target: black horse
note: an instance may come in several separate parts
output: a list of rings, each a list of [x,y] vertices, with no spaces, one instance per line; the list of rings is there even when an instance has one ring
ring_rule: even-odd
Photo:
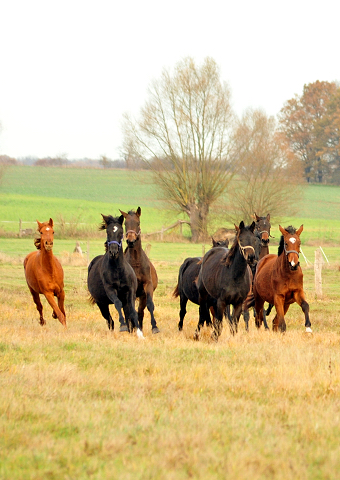
[[[137,282],[136,276],[132,268],[124,257],[122,246],[123,230],[122,226],[124,219],[123,214],[119,217],[106,216],[102,215],[103,219],[100,229],[107,231],[107,250],[105,255],[99,255],[92,260],[88,268],[88,287],[91,297],[91,302],[97,304],[101,312],[102,316],[106,319],[109,329],[114,329],[114,323],[109,310],[109,305],[114,303],[119,315],[120,327],[120,331],[127,331],[132,332],[133,328],[136,329],[138,337],[143,337],[142,331],[140,330],[137,313],[135,309]],[[122,307],[124,312],[124,317],[122,313]]]
[[[215,248],[210,250],[203,258],[197,284],[199,293],[200,303],[199,321],[196,332],[196,336],[198,339],[200,329],[204,323],[209,317],[209,309],[208,300],[209,296],[216,300],[216,306],[215,317],[213,321],[214,330],[211,337],[217,341],[221,333],[223,316],[226,309],[227,305],[233,305],[234,309],[232,319],[229,323],[232,335],[237,332],[239,318],[242,310],[243,303],[250,291],[251,287],[251,277],[249,274],[248,265],[251,266],[256,262],[255,254],[256,238],[254,234],[255,221],[249,226],[245,226],[242,220],[237,228],[236,224],[235,227],[237,233],[233,245],[229,251],[223,248]]]
[[[183,322],[187,311],[186,308],[188,300],[197,305],[199,305],[199,294],[196,282],[201,266],[202,257],[187,257],[179,268],[178,282],[173,293],[174,298],[180,297],[180,320],[178,324],[178,328],[181,332],[183,328]],[[213,243],[212,248],[219,247],[227,248],[229,243],[228,239],[218,241],[212,240]],[[214,304],[216,308],[216,301],[209,298],[208,304],[214,316]],[[206,325],[211,327],[212,323],[209,315],[209,319]]]

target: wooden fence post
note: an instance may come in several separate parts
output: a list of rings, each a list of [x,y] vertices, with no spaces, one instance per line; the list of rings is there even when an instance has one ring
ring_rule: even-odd
[[[322,256],[320,249],[315,250],[315,261],[314,265],[315,279],[315,291],[317,299],[320,299],[322,296],[322,265],[323,261]]]

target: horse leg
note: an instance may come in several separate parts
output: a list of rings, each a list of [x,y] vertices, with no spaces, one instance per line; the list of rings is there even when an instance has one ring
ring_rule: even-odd
[[[182,331],[184,318],[187,312],[186,308],[188,300],[188,299],[184,294],[180,294],[180,314],[179,312],[180,320],[178,326],[179,331]]]
[[[144,311],[147,304],[146,297],[147,296],[143,293],[138,299],[138,320],[141,330],[143,330],[143,327]]]
[[[117,311],[119,316],[120,328],[119,332],[124,332],[129,331],[128,325],[127,324],[122,313],[122,307],[123,309],[122,303],[118,297],[116,296],[115,295],[114,301],[114,305]]]
[[[112,318],[110,313],[108,304],[103,304],[97,303],[98,308],[99,308],[102,315],[105,319],[106,319],[109,330],[111,329],[114,330],[114,322]]]
[[[58,306],[60,310],[63,314],[65,317],[65,325],[66,323],[66,315],[64,305],[65,293],[63,289],[57,296],[58,300]],[[57,318],[57,315],[55,311],[53,311],[52,317],[55,318]]]
[[[284,303],[284,296],[282,295],[275,295],[274,298],[274,304],[276,311],[276,315],[273,321],[273,330],[276,331],[279,329],[283,334],[286,330],[286,324],[284,319],[284,315],[288,309],[289,305],[287,306],[288,308],[286,310],[286,305]]]
[[[46,324],[46,322],[43,317],[43,307],[41,302],[39,293],[35,292],[30,286],[29,288],[31,293],[35,304],[40,316],[40,325],[42,325],[42,326]]]
[[[199,320],[194,336],[194,340],[199,340],[200,331],[203,326],[204,326],[204,322],[211,322],[209,311],[209,308],[207,304],[207,299],[205,298],[200,298],[199,313]]]
[[[269,316],[271,312],[271,311],[274,306],[273,304],[269,304],[267,310],[265,312],[267,317],[268,316]]]
[[[154,334],[156,334],[160,332],[159,328],[157,327],[156,320],[154,314],[154,308],[153,295],[149,293],[147,293],[147,297],[146,304],[147,308],[150,313],[151,318],[152,332]]]
[[[242,312],[242,304],[241,304],[234,306],[232,322],[233,323],[233,327],[234,333],[232,332],[230,332],[234,335],[238,330],[238,325],[240,316]],[[248,315],[249,317],[249,312]]]
[[[219,299],[217,301],[217,307],[215,312],[215,316],[213,320],[213,325],[214,329],[211,335],[212,339],[217,342],[220,335],[221,335],[223,327],[223,315],[226,308],[226,306],[225,302]]]
[[[266,311],[264,307],[263,308],[263,321],[265,330],[269,330],[269,329],[266,319]]]
[[[54,298],[54,294],[50,292],[48,292],[44,294],[48,302],[53,310],[57,315],[58,319],[62,325],[66,328],[66,319],[64,314],[59,308]]]
[[[311,324],[309,317],[309,305],[305,299],[305,297],[303,291],[299,291],[299,292],[294,293],[294,298],[296,302],[301,307],[303,312],[305,316],[305,324],[306,332],[308,333],[312,333]]]
[[[249,317],[250,319],[249,309],[246,308],[243,303],[243,316],[245,324],[245,328],[248,333],[249,330]]]
[[[255,320],[255,324],[258,329],[260,328],[263,320],[263,308],[264,302],[261,297],[258,297],[256,300],[255,307],[256,315]]]

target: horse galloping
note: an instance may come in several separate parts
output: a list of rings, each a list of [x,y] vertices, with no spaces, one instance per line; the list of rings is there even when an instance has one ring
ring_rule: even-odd
[[[122,248],[123,228],[122,226],[124,219],[123,215],[116,217],[102,215],[103,221],[100,227],[101,230],[106,230],[107,236],[105,255],[99,255],[92,260],[88,267],[88,287],[91,297],[91,302],[97,304],[103,317],[106,319],[109,329],[114,329],[114,323],[109,310],[109,305],[114,303],[119,315],[120,327],[120,331],[127,331],[132,332],[133,328],[136,329],[138,337],[143,337],[142,331],[140,330],[137,313],[135,309],[135,304],[137,284],[136,276],[132,268],[124,257]],[[122,313],[122,307],[124,312],[124,317]]]
[[[125,227],[127,246],[125,250],[124,255],[136,274],[137,280],[137,287],[136,296],[139,302],[138,309],[138,318],[141,330],[143,328],[144,311],[146,306],[151,315],[152,334],[160,333],[154,314],[154,309],[153,294],[158,284],[158,277],[155,268],[142,248],[140,221],[141,209],[139,206],[136,212],[131,210],[127,213],[120,210],[125,219]]]
[[[264,257],[258,264],[254,280],[253,293],[255,302],[256,318],[255,322],[258,329],[261,325],[263,317],[263,305],[265,301],[275,306],[276,312],[273,322],[273,330],[277,332],[278,328],[282,332],[286,331],[286,325],[284,316],[292,303],[298,303],[305,315],[305,322],[306,332],[311,333],[311,323],[309,317],[309,306],[305,299],[303,288],[303,275],[299,260],[300,247],[301,243],[300,236],[303,230],[303,224],[298,230],[290,226],[285,229],[279,225],[280,232],[282,233],[278,250],[278,255],[270,254]]]
[[[207,300],[209,296],[216,300],[216,308],[215,317],[213,322],[214,330],[212,338],[217,341],[222,331],[222,321],[227,305],[234,305],[232,319],[229,323],[232,335],[237,332],[239,318],[242,310],[242,305],[250,290],[251,286],[251,277],[248,270],[248,263],[251,267],[255,262],[255,246],[256,238],[254,234],[255,221],[249,226],[245,226],[242,220],[238,226],[234,225],[237,233],[233,245],[229,251],[223,248],[216,248],[212,249],[204,256],[197,283],[200,297],[200,306],[199,321],[196,332],[198,338],[200,329],[204,322],[209,316]]]
[[[48,222],[40,223],[37,219],[38,231],[41,236],[34,241],[37,251],[32,252],[27,255],[24,261],[24,266],[26,281],[40,316],[40,324],[45,326],[46,322],[43,316],[43,307],[40,298],[40,294],[44,295],[53,310],[52,317],[59,320],[62,325],[66,328],[66,316],[64,306],[64,300],[65,296],[64,289],[64,274],[63,269],[59,261],[53,254],[53,243],[54,239],[53,220],[50,218]],[[59,300],[57,305],[54,296]]]

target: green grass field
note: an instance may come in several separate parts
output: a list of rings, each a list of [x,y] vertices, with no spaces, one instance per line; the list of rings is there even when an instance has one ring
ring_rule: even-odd
[[[52,216],[56,224],[56,235],[75,236],[68,223],[76,225],[80,238],[97,235],[97,227],[101,220],[101,213],[119,215],[119,208],[123,210],[142,208],[142,225],[144,234],[160,230],[164,226],[169,226],[177,220],[177,214],[166,209],[157,198],[155,188],[152,184],[150,172],[136,172],[117,170],[55,168],[15,166],[7,170],[0,191],[0,231],[18,233],[20,218],[23,222],[23,228],[36,228],[36,219],[43,221]],[[338,245],[340,234],[340,187],[320,185],[305,185],[303,199],[300,205],[298,218],[284,218],[283,210],[281,220],[284,225],[292,224],[296,226],[304,224],[303,242],[311,244],[329,244]],[[211,222],[210,231],[211,235],[220,226],[227,226],[222,217]],[[273,218],[272,225],[272,235],[279,237],[278,222]],[[189,229],[183,226],[184,236],[189,237]],[[59,223],[66,223],[63,232]],[[258,212],[263,215],[269,212]]]

